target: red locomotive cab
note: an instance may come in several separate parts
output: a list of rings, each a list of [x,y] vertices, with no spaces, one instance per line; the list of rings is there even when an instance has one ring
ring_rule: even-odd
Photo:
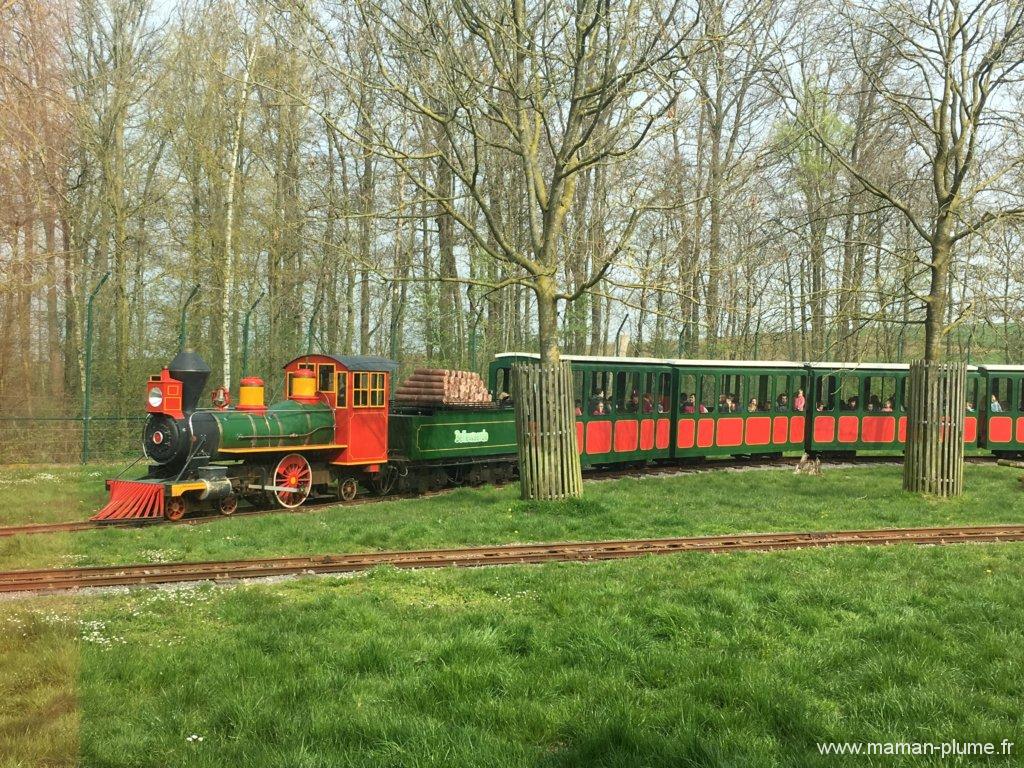
[[[331,407],[334,412],[335,427],[334,444],[343,447],[329,462],[336,466],[360,466],[373,473],[388,457],[388,405],[390,398],[391,378],[398,365],[393,361],[373,356],[333,355],[315,354],[298,357],[285,366],[286,384],[290,399],[305,403],[320,403]]]
[[[165,414],[177,419],[183,419],[183,383],[172,377],[168,368],[164,367],[159,376],[151,376],[147,384],[146,399],[146,412],[153,414]]]

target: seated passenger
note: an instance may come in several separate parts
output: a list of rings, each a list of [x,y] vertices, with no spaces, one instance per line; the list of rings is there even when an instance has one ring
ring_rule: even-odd
[[[583,415],[583,413],[580,400],[576,398],[575,402],[575,406],[574,410],[575,416],[579,416]]]
[[[778,395],[776,405],[777,410],[782,411],[789,411],[789,404],[788,397],[787,393],[783,392]]]
[[[996,394],[991,394],[991,401],[989,411],[993,413],[998,413],[1003,411],[1003,408]]]
[[[802,412],[805,410],[806,400],[803,389],[798,389],[793,402],[793,407],[794,411]]]
[[[966,412],[969,413],[974,413],[975,411],[974,403],[967,399],[966,404]]]
[[[634,391],[625,406],[625,410],[628,412],[634,413],[638,412],[639,408],[639,399],[638,395],[636,391]]]
[[[684,402],[683,411],[684,413],[691,414],[695,413],[695,395],[692,394],[687,396]]]
[[[591,414],[594,416],[603,416],[607,415],[605,406],[605,402],[603,399],[599,399],[596,404],[594,409]]]
[[[729,411],[729,403],[727,395],[723,393],[719,395],[718,410],[723,413]]]
[[[816,411],[819,412],[823,412],[825,409],[824,403],[820,401],[819,400],[816,404]]]
[[[645,393],[643,397],[642,404],[642,409],[643,413],[654,413],[654,405],[653,398],[651,393]]]
[[[881,401],[878,395],[871,395],[868,402],[868,410],[875,411],[881,410]]]
[[[894,402],[892,398],[887,398],[881,410],[884,413],[892,413],[894,410]]]
[[[758,402],[757,398],[751,398],[747,406],[747,412],[752,413],[758,411]]]
[[[706,414],[710,412],[708,407],[702,402],[699,405],[698,409],[699,413],[704,414]]]

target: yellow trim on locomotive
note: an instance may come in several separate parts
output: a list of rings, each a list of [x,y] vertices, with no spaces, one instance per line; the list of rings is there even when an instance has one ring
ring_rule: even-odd
[[[339,450],[347,448],[347,445],[341,444],[322,444],[300,445],[258,447],[246,448],[219,448],[218,453],[233,453],[237,454],[267,452],[297,452],[315,450]]]
[[[202,481],[192,481],[171,484],[169,497],[177,497],[181,496],[185,493],[198,490],[205,490],[206,486],[206,483]]]

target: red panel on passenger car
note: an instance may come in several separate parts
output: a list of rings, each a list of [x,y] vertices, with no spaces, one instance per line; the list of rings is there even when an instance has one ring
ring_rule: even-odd
[[[1004,416],[1000,417],[989,417],[988,440],[990,442],[1003,443],[1010,442],[1012,433],[1013,421],[1012,417]]]
[[[783,444],[787,442],[789,430],[789,418],[784,416],[774,417],[772,431],[772,442],[775,444]]]
[[[645,419],[640,422],[640,450],[651,450],[654,446],[654,439],[655,423],[653,419]]]
[[[638,424],[636,420],[623,420],[615,422],[615,452],[628,452],[637,450],[638,434]]]
[[[896,434],[896,419],[892,416],[866,416],[863,418],[862,435],[862,441],[872,443],[889,443],[894,441]]]
[[[670,442],[670,429],[671,423],[669,419],[658,419],[656,427],[656,449],[668,449]]]
[[[803,443],[805,436],[805,416],[793,416],[790,421],[790,441],[796,443]]]
[[[856,442],[858,437],[859,429],[859,417],[855,416],[842,416],[839,418],[838,437],[839,442],[846,443]]]
[[[677,426],[677,448],[690,448],[694,446],[695,430],[695,423],[693,419],[679,419]]]
[[[1020,417],[1017,419],[1016,432],[1016,442],[1024,442],[1024,417]]]
[[[907,427],[907,416],[903,416],[899,418],[898,427],[898,442],[902,443],[906,443]]]
[[[974,443],[977,439],[977,417],[970,417],[965,417],[964,426],[964,439],[965,443]],[[1020,427],[1018,424],[1018,434],[1020,434]]]
[[[743,440],[743,418],[732,417],[732,418],[719,419],[717,434],[716,445],[720,446],[729,447],[741,445]]]
[[[611,452],[611,443],[612,425],[610,421],[592,421],[587,424],[586,433],[586,454],[599,454]]]
[[[582,421],[577,421],[576,424],[577,441],[578,453],[582,454],[584,450],[584,425]]]
[[[813,420],[814,442],[824,443],[833,442],[835,435],[835,419],[831,416],[820,416],[816,415]]]
[[[751,417],[746,419],[745,442],[748,445],[768,445],[771,440],[771,417]]]
[[[697,446],[702,448],[711,447],[714,442],[715,420],[710,418],[699,419],[697,430]]]

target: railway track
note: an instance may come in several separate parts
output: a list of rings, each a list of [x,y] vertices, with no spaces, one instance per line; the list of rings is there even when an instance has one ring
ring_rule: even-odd
[[[0,592],[41,594],[92,588],[120,587],[204,581],[229,582],[234,580],[312,574],[353,573],[384,565],[405,569],[600,561],[685,552],[715,553],[777,550],[837,546],[875,546],[895,544],[938,545],[973,542],[1005,542],[1024,541],[1024,525],[982,526],[746,534],[628,540],[524,544],[407,551],[394,551],[206,562],[189,562],[0,572]]]
[[[607,469],[594,469],[585,473],[585,480],[612,480],[627,477],[652,476],[674,476],[722,471],[773,469],[791,467],[797,464],[798,458],[787,458],[769,460],[753,459],[716,459],[683,463]],[[80,532],[108,528],[136,528],[155,525],[197,525],[226,519],[221,515],[213,513],[189,517],[183,521],[173,522],[162,519],[128,520],[100,522],[80,521],[28,524],[0,527],[0,538],[24,535]],[[363,495],[350,502],[342,502],[335,498],[307,503],[295,509],[274,508],[242,510],[235,513],[231,518],[243,518],[269,514],[305,514],[340,505],[351,506],[414,498],[427,498],[457,490],[460,486],[452,486],[441,490],[418,493],[401,493],[382,496]],[[864,466],[902,463],[902,456],[861,456],[823,461],[823,467]],[[996,458],[987,456],[975,456],[964,459],[969,463],[992,463]]]

